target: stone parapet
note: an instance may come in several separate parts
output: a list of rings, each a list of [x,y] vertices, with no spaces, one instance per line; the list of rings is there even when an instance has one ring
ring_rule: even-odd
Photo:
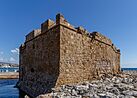
[[[37,36],[41,34],[41,29],[36,29],[38,30],[34,30],[27,35],[26,36],[26,42],[30,40],[31,40]]]
[[[56,15],[56,25],[60,24],[63,25],[67,26],[67,27],[75,29],[72,25],[68,22],[67,21],[62,14],[60,14],[60,13]]]
[[[49,19],[48,20],[41,24],[41,32],[44,33],[51,28],[57,24],[53,21]]]

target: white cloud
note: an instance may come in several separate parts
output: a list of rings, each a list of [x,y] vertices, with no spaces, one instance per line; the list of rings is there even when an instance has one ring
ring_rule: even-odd
[[[19,54],[19,50],[20,49],[16,48],[10,51],[13,53],[15,53]]]
[[[15,62],[16,60],[12,57],[10,57],[9,61],[11,62]]]

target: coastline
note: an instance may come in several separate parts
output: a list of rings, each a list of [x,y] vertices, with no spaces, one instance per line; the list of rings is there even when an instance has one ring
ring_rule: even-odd
[[[0,79],[18,79],[19,77],[19,73],[17,72],[0,72]]]

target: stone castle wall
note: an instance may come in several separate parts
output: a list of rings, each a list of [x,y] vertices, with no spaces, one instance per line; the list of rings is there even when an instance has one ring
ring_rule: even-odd
[[[60,70],[61,72],[58,79],[58,85],[66,84],[70,83],[74,83],[91,80],[94,78],[98,77],[101,74],[113,73],[113,74],[118,72],[120,67],[120,62],[119,58],[120,54],[113,45],[110,39],[108,39],[104,36],[99,33],[96,32],[91,34],[90,37],[86,34],[83,34],[83,32],[79,32],[78,34],[79,29],[75,31],[76,30],[70,30],[70,28],[67,28],[63,26],[61,26],[60,30],[60,54],[61,58],[60,59]]]
[[[119,72],[120,70],[120,51],[116,49],[116,47],[112,44],[111,40],[107,38],[101,34],[97,32],[90,33],[85,30],[85,29],[81,27],[75,28],[66,21],[62,15],[58,14],[56,17],[56,22],[52,21],[53,20],[48,20],[41,25],[41,29],[37,30],[34,30],[26,36],[26,40],[24,44],[20,46],[20,72],[19,87],[30,95],[34,97],[40,94],[49,92],[51,88],[66,84],[70,84],[75,83],[92,80],[93,78],[97,78],[99,75],[104,74],[109,74],[107,73],[115,74]]]
[[[26,39],[25,46],[21,47],[20,55],[20,81],[21,85],[20,88],[24,91],[26,91],[33,96],[36,96],[41,93],[46,92],[47,92],[46,88],[50,88],[54,87],[59,74],[59,61],[60,57],[59,52],[59,27],[54,27],[54,28],[48,31],[42,35],[37,37],[32,38],[34,39],[28,40]],[[22,49],[23,48],[25,49]],[[37,92],[39,93],[36,93]]]

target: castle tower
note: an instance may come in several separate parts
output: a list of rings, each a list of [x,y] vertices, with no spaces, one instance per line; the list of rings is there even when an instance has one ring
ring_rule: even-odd
[[[41,24],[41,29],[37,30],[34,30],[27,35],[25,43],[20,47],[20,74],[19,85],[20,89],[30,94],[34,97],[38,96],[40,94],[49,92],[51,88],[60,86],[66,84],[70,84],[87,81],[90,81],[102,74],[115,74],[119,72],[120,72],[120,50],[117,49],[111,41],[110,39],[97,32],[90,33],[82,27],[75,28],[69,23],[66,20],[61,14],[57,14],[56,17],[56,22],[52,21],[53,20],[48,20]]]

